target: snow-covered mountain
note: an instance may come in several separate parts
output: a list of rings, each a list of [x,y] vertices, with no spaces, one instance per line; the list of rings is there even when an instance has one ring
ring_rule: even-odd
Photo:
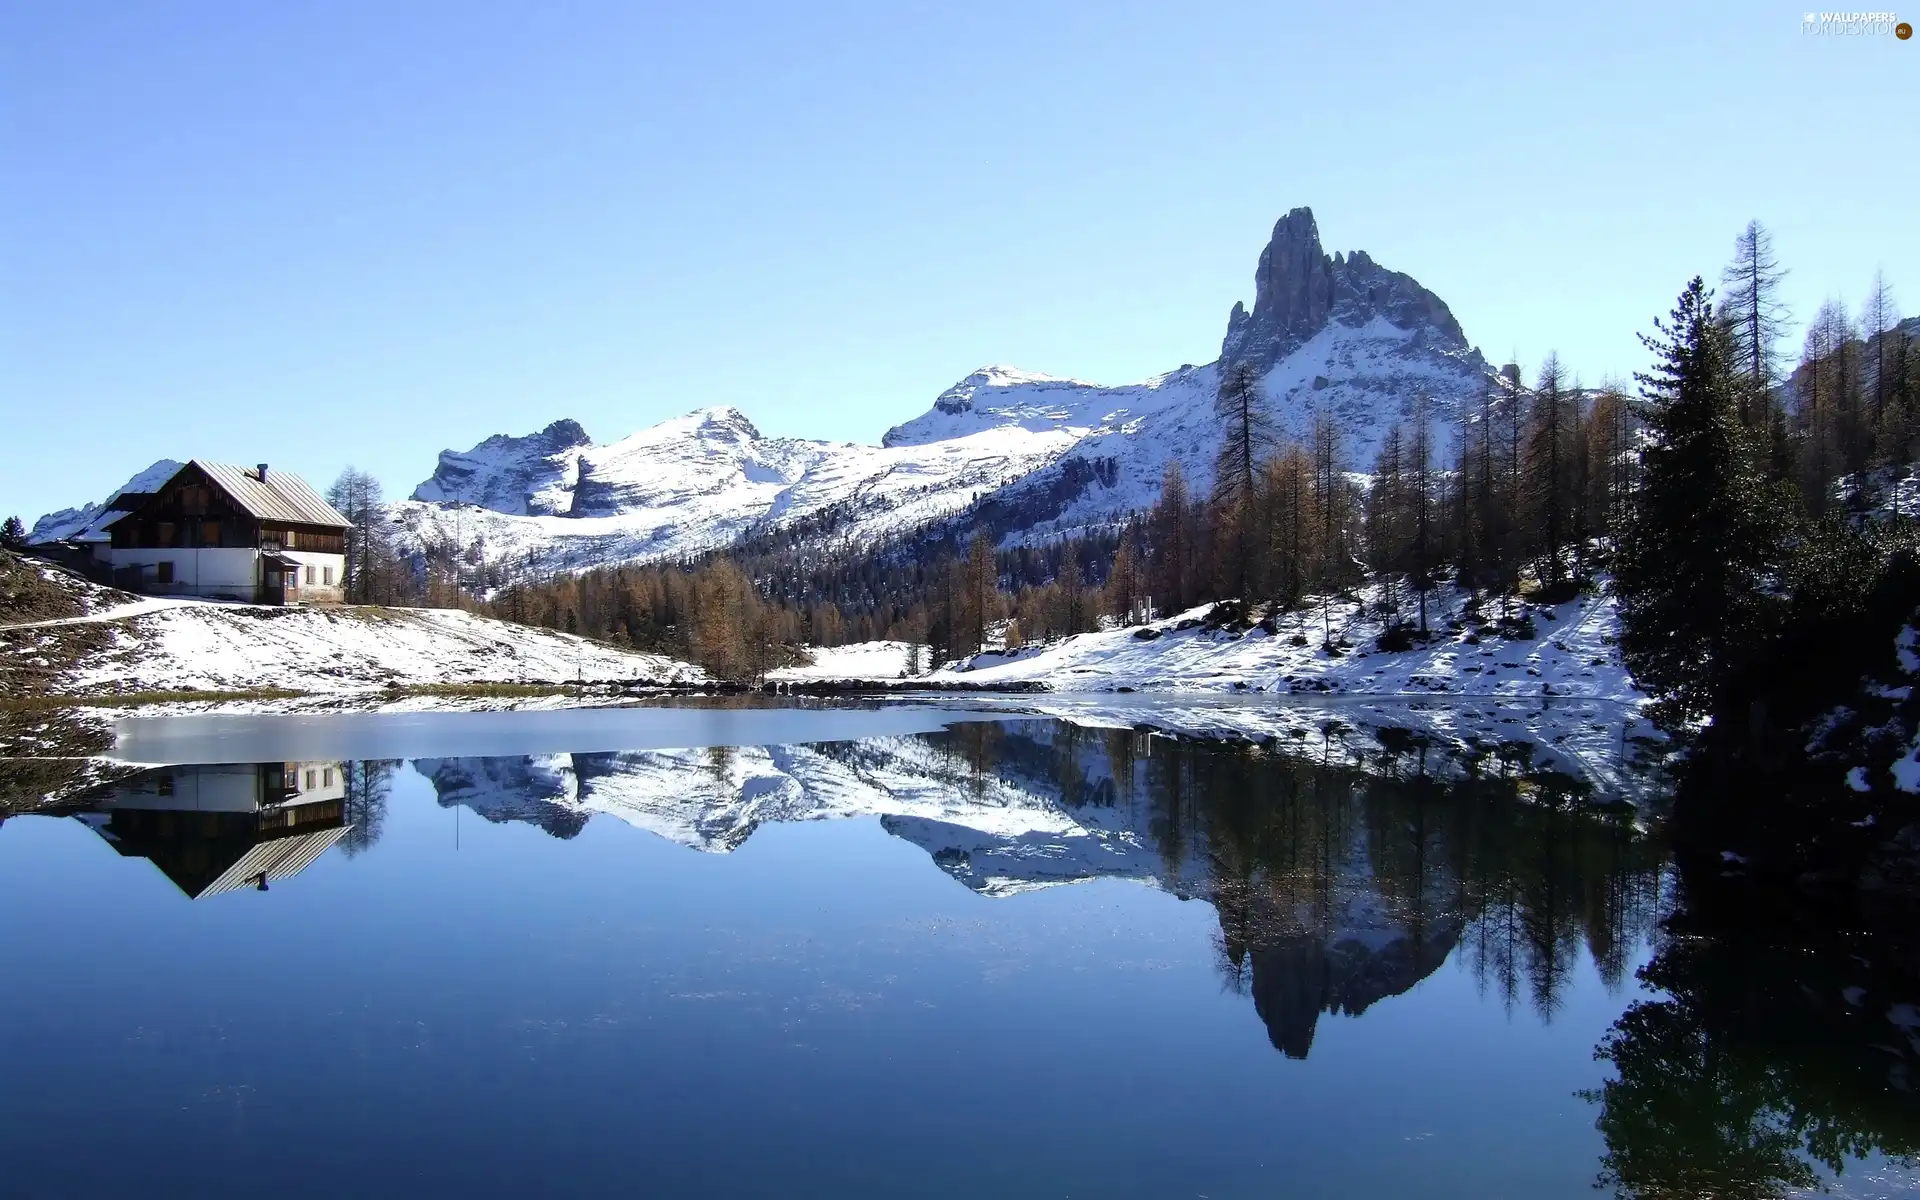
[[[170,459],[160,459],[137,473],[104,500],[45,514],[36,521],[29,532],[28,543],[41,543],[83,538],[90,533],[101,518],[115,511],[113,504],[121,495],[149,493],[155,490],[182,467],[183,463]]]
[[[578,485],[580,453],[592,443],[585,430],[574,420],[560,419],[534,434],[523,437],[495,435],[466,452],[442,451],[434,474],[413,491],[413,499],[434,502],[471,504],[514,515],[571,515],[573,491]]]
[[[755,529],[809,523],[822,535],[853,544],[911,530],[960,511],[978,497],[1026,477],[1070,450],[1083,431],[995,427],[922,445],[886,447],[763,436],[738,409],[723,407],[700,410],[606,445],[587,443],[550,448],[552,427],[528,438],[492,438],[464,454],[443,453],[439,472],[391,512],[407,539],[475,549],[484,560],[534,561],[538,570],[578,569],[606,563],[674,558],[724,546]]]
[[[726,853],[738,848],[761,824],[881,815],[895,833],[924,845],[937,861],[950,861],[960,845],[1001,862],[1003,869],[967,871],[962,881],[989,895],[1096,877],[1150,878],[1156,862],[1141,847],[1139,833],[1096,812],[1084,821],[1061,806],[1056,785],[1000,774],[981,775],[951,753],[943,739],[900,736],[827,746],[738,747],[495,758],[418,760],[412,765],[432,782],[442,805],[460,804],[493,821],[524,821],[569,838],[593,815],[600,813],[702,853]]]
[[[940,395],[928,411],[889,430],[878,446],[762,436],[736,408],[705,409],[605,445],[590,442],[578,424],[564,419],[526,437],[493,436],[467,452],[443,451],[436,471],[393,514],[413,542],[458,546],[489,560],[534,561],[545,570],[669,558],[723,546],[747,533],[779,527],[848,546],[869,546],[963,512],[1007,539],[1043,537],[1117,519],[1152,502],[1168,463],[1176,459],[1200,488],[1210,480],[1219,434],[1212,406],[1223,368],[1252,364],[1281,433],[1304,440],[1318,413],[1334,418],[1355,467],[1369,464],[1385,431],[1426,397],[1440,426],[1487,385],[1488,369],[1442,300],[1412,279],[1375,264],[1364,252],[1327,255],[1311,211],[1298,207],[1280,220],[1259,260],[1252,307],[1233,306],[1219,360],[1115,388],[996,365],[976,371]]]

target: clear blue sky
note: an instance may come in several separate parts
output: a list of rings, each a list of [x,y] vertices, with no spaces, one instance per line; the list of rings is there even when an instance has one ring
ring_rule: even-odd
[[[26,516],[99,497],[157,456],[268,460],[326,482],[352,461],[402,495],[430,472],[437,450],[574,416],[605,441],[701,405],[736,403],[768,433],[873,440],[974,367],[992,362],[1116,383],[1211,358],[1274,220],[1291,205],[1312,205],[1329,249],[1361,248],[1439,292],[1488,356],[1534,363],[1552,347],[1589,382],[1639,366],[1636,337],[1696,270],[1716,275],[1748,217],[1771,225],[1801,317],[1830,293],[1857,303],[1877,266],[1920,311],[1920,40],[1806,37],[1802,9],[1782,4],[1471,6],[1445,16],[1424,5],[1043,3],[706,5],[285,2],[9,4],[0,20],[0,509]]]

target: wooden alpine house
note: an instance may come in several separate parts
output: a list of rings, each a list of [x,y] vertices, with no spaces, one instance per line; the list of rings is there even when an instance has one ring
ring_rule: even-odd
[[[351,524],[300,476],[261,464],[253,468],[196,460],[184,465],[152,494],[122,493],[111,506],[118,511],[99,531],[107,536],[93,543],[94,557],[110,569],[114,585],[136,592],[272,604],[338,604],[345,598],[346,536]]]

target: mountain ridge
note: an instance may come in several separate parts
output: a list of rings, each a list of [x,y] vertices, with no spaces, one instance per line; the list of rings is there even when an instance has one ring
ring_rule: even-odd
[[[1184,366],[1131,384],[1107,385],[1001,364],[983,365],[940,393],[923,413],[890,427],[876,445],[763,435],[744,412],[732,406],[699,409],[607,443],[595,443],[577,420],[562,417],[527,435],[494,434],[466,450],[442,450],[431,475],[388,511],[403,545],[418,554],[439,545],[484,562],[529,562],[546,571],[689,557],[773,528],[827,530],[828,548],[871,546],[991,512],[993,533],[1002,543],[1045,539],[1115,522],[1153,502],[1167,466],[1178,460],[1196,490],[1209,487],[1220,434],[1212,407],[1223,368],[1250,364],[1281,434],[1305,442],[1318,415],[1328,414],[1345,435],[1350,466],[1365,470],[1387,428],[1428,399],[1444,451],[1447,423],[1488,385],[1490,372],[1441,298],[1410,277],[1378,265],[1363,250],[1327,255],[1311,210],[1301,206],[1280,217],[1258,260],[1252,304],[1234,303],[1216,362]]]
[[[1196,488],[1208,487],[1219,436],[1211,408],[1223,367],[1250,363],[1282,434],[1305,442],[1317,414],[1326,413],[1342,428],[1353,468],[1368,466],[1387,428],[1427,400],[1444,449],[1447,424],[1488,385],[1492,373],[1441,298],[1409,276],[1379,265],[1364,250],[1327,254],[1311,210],[1301,206],[1278,219],[1258,261],[1252,305],[1235,302],[1216,362],[1182,367],[1130,384],[1108,385],[998,363],[981,366],[939,394],[924,412],[888,429],[877,445],[761,436],[739,409],[699,410],[606,445],[566,446],[539,457],[546,465],[530,472],[523,461],[549,430],[518,439],[496,436],[467,452],[443,451],[440,463],[463,466],[492,446],[499,453],[501,485],[466,485],[460,496],[521,492],[554,500],[545,514],[593,523],[535,529],[478,516],[489,544],[525,547],[560,568],[681,556],[723,547],[732,538],[833,513],[838,537],[848,544],[870,544],[940,522],[962,520],[990,501],[1002,541],[1042,539],[1112,522],[1152,503],[1165,468],[1177,459]],[[443,513],[410,506],[397,519],[423,541],[466,534],[472,514],[449,531]],[[432,505],[450,493],[439,472],[414,492],[413,505]],[[523,487],[523,480],[566,479],[575,478],[568,498]],[[505,517],[521,514],[474,499]]]

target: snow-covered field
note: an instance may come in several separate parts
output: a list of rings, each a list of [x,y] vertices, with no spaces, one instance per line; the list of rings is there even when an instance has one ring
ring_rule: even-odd
[[[1875,469],[1860,476],[1844,475],[1835,480],[1830,489],[1830,498],[1837,506],[1850,505],[1858,491],[1868,514],[1877,518],[1898,517],[1920,520],[1920,470],[1909,464]]]
[[[1559,606],[1527,606],[1536,632],[1534,638],[1500,637],[1492,624],[1474,627],[1460,620],[1465,597],[1453,590],[1437,590],[1429,599],[1430,644],[1395,653],[1375,648],[1386,621],[1368,608],[1378,595],[1370,588],[1354,600],[1335,602],[1324,616],[1319,605],[1281,616],[1272,635],[1257,627],[1244,632],[1205,627],[1210,605],[1138,627],[1090,633],[1008,652],[988,651],[945,666],[922,679],[985,685],[1041,682],[1054,692],[1195,691],[1398,696],[1482,696],[1508,699],[1579,698],[1638,704],[1646,698],[1634,685],[1618,654],[1618,605],[1606,587]],[[897,679],[906,660],[903,642],[875,642],[810,650],[816,663],[777,675],[789,679]],[[1335,653],[1322,648],[1329,626],[1334,640],[1352,645]]]
[[[778,682],[792,682],[822,680],[890,680],[904,677],[910,650],[908,642],[883,640],[836,647],[810,647],[808,653],[813,660],[810,665],[777,669],[769,673],[769,678]]]
[[[56,694],[79,696],[169,690],[237,691],[275,689],[315,693],[367,692],[394,686],[616,681],[693,682],[705,677],[697,667],[659,656],[633,653],[574,636],[497,621],[456,610],[349,608],[283,608],[176,600],[147,599],[103,606],[91,616],[19,627],[9,653],[27,659],[52,654],[63,627],[97,624],[105,634],[104,644],[92,647],[50,689]]]
[[[1588,782],[1605,795],[1634,796],[1650,785],[1636,761],[1638,739],[1658,737],[1643,712],[1645,700],[1619,659],[1617,603],[1604,588],[1556,607],[1529,606],[1536,637],[1506,638],[1459,620],[1465,597],[1451,590],[1436,592],[1428,601],[1432,643],[1397,653],[1374,648],[1385,621],[1360,602],[1335,603],[1329,616],[1334,637],[1353,646],[1334,655],[1322,648],[1325,618],[1317,607],[1281,617],[1275,634],[1205,628],[1207,606],[1144,626],[1086,634],[1014,652],[979,654],[918,678],[981,685],[1043,683],[1048,692],[1001,701],[1009,710],[1040,713],[1099,728],[1149,727],[1201,737],[1245,738],[1330,747],[1339,758],[1380,753],[1400,734],[1413,734],[1438,750],[1467,758],[1500,744],[1530,743],[1532,762]],[[781,674],[780,678],[896,680],[906,659],[904,643],[876,642],[813,650],[815,665]]]

